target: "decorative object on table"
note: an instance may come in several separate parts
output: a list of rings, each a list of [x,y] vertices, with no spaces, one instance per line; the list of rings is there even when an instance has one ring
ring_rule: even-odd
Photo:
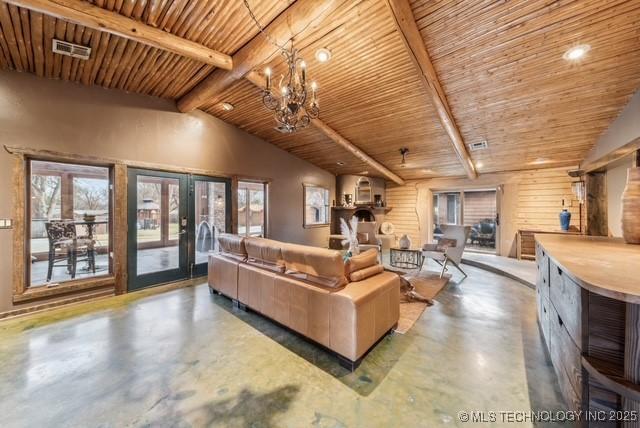
[[[390,222],[383,222],[381,225],[380,229],[381,233],[385,235],[389,235],[393,234],[395,229],[394,225]]]
[[[96,215],[85,213],[83,216],[83,220],[86,222],[90,223],[95,222],[96,218]]]
[[[410,238],[407,234],[403,234],[399,240],[398,244],[400,249],[408,249],[411,247],[412,243],[411,239]]]
[[[424,262],[424,258],[420,249],[400,248],[390,248],[390,265],[393,267],[403,269],[414,269],[421,270]]]
[[[458,266],[461,262],[463,252],[469,236],[471,228],[470,226],[452,225],[442,225],[442,235],[439,239],[438,243],[432,244],[424,244],[422,253],[425,258],[431,258],[443,267],[439,277],[443,277],[449,263],[452,263],[466,278],[467,274]]]
[[[561,228],[564,231],[568,231],[570,226],[571,214],[566,208],[563,208],[559,215]]]
[[[627,179],[627,183],[622,195],[622,214],[621,218],[622,228],[622,234],[626,243],[633,244],[640,244],[640,167],[628,168]]]
[[[342,242],[343,246],[348,245],[348,248],[344,256],[345,262],[355,255],[359,254],[359,245],[357,237],[357,233],[358,219],[354,215],[348,224],[344,219],[345,218],[340,218],[340,229],[341,233],[345,238]]]
[[[382,198],[382,195],[378,194],[375,194],[374,197],[374,202],[376,207],[383,207],[384,205]]]
[[[299,57],[299,51],[293,47],[293,38],[289,49],[279,43],[266,33],[249,6],[248,1],[244,0],[244,4],[251,18],[261,33],[265,36],[267,40],[279,49],[286,65],[286,74],[280,76],[278,86],[280,94],[276,95],[272,90],[272,82],[271,69],[267,67],[264,72],[265,78],[265,85],[262,95],[262,101],[265,107],[274,112],[274,117],[278,125],[276,129],[283,133],[293,133],[308,126],[312,120],[319,116],[319,110],[317,93],[318,87],[315,81],[308,85],[307,78],[307,65],[303,58]]]

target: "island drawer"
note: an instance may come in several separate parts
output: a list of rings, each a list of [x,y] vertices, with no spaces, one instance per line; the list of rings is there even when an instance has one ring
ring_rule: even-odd
[[[579,349],[582,349],[582,288],[571,279],[561,268],[551,261],[549,262],[550,277],[550,299],[551,303],[561,318],[567,331]]]
[[[541,246],[536,242],[536,257],[537,271],[536,288],[542,291],[542,293],[545,298],[549,299],[550,294],[549,285],[550,287],[549,274],[549,257]]]
[[[549,345],[549,350],[554,367],[558,376],[560,385],[567,401],[574,396],[580,399],[582,395],[582,373],[581,352],[570,336],[566,328],[562,318],[555,309],[551,305],[549,316],[549,330],[550,336],[548,341]],[[563,385],[563,383],[568,384],[573,391],[573,393],[568,389],[567,385]]]

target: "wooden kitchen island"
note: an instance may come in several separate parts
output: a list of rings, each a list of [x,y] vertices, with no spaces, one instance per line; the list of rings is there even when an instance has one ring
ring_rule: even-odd
[[[596,426],[640,426],[638,421],[619,422],[620,418],[636,419],[623,411],[640,411],[640,246],[625,244],[621,239],[581,236],[540,234],[536,237],[536,262],[538,267],[537,288],[538,319],[564,397],[570,410],[612,411],[620,410],[618,422],[592,421],[583,425]]]

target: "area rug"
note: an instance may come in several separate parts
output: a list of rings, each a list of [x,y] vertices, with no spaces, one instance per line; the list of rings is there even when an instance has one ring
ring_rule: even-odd
[[[437,273],[426,271],[414,274],[409,273],[401,276],[401,282],[400,315],[397,327],[393,330],[397,333],[404,334],[409,331],[422,314],[427,306],[433,305],[432,301],[445,286],[448,283],[450,276],[446,275],[441,279]]]

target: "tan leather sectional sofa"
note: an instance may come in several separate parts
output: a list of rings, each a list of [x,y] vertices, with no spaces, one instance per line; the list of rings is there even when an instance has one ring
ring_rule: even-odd
[[[219,238],[219,253],[210,254],[208,278],[210,288],[221,293],[332,350],[352,363],[356,363],[367,351],[397,323],[399,315],[400,279],[396,274],[384,271],[378,262],[376,250],[370,250],[353,258],[345,265],[340,252],[326,249],[291,244],[260,238],[246,238],[223,233]]]

